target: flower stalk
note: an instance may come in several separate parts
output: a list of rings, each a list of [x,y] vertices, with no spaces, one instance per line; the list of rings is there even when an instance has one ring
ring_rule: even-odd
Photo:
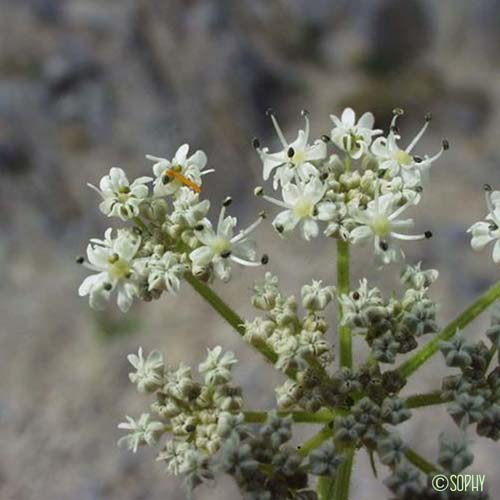
[[[428,343],[405,362],[400,365],[398,369],[399,374],[405,378],[407,378],[411,375],[439,350],[441,341],[446,341],[453,337],[458,331],[464,328],[500,297],[500,282],[498,282],[482,295],[468,308],[447,326]]]
[[[344,295],[349,293],[350,286],[349,267],[349,243],[338,238],[337,243],[337,292],[339,296]],[[340,357],[340,363],[342,367],[352,367],[352,341],[350,328],[346,325],[342,325],[343,312],[341,303],[339,302],[338,312],[339,322],[339,335]]]

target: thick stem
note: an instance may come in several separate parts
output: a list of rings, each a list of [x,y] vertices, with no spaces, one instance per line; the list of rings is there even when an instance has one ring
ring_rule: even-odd
[[[326,425],[317,433],[311,438],[303,443],[298,449],[298,454],[302,456],[302,457],[306,457],[311,451],[320,446],[328,439],[332,437],[333,432],[330,426]]]
[[[336,500],[349,500],[349,493],[351,476],[354,460],[354,456],[355,450],[352,448],[348,448],[344,455],[344,461],[340,464],[334,483],[333,496],[327,497]]]
[[[464,328],[495,301],[500,297],[500,282],[499,282],[478,298],[475,302],[453,321],[446,326],[443,330],[398,368],[398,372],[406,379],[411,375],[431,357],[439,350],[440,343],[449,339],[455,335],[457,331]]]
[[[405,399],[405,406],[408,408],[418,408],[442,404],[447,402],[447,399],[443,398],[441,391],[434,391],[429,393],[411,395]]]
[[[217,295],[211,288],[188,272],[184,276],[187,282],[193,287],[195,291],[205,299],[214,309],[217,312],[242,336],[245,334],[244,321],[240,316]],[[277,354],[272,350],[266,346],[260,346],[255,348],[273,364],[277,361]]]
[[[409,462],[410,462],[419,469],[423,472],[428,475],[433,475],[440,471],[439,469],[431,463],[429,462],[420,455],[410,448],[405,451],[405,455]]]
[[[337,416],[346,414],[346,410],[331,410],[323,409],[314,413],[302,411],[289,412],[285,411],[279,411],[278,414],[281,417],[285,417],[290,416],[295,423],[327,423],[333,420]],[[269,411],[246,411],[244,413],[246,422],[251,423],[264,423],[267,419]]]
[[[349,243],[338,238],[337,243],[337,293],[339,297],[349,293],[350,287],[349,256]],[[343,367],[352,367],[352,341],[351,332],[348,326],[341,324],[343,316],[342,307],[341,303],[339,301],[338,311],[339,337],[340,365]]]

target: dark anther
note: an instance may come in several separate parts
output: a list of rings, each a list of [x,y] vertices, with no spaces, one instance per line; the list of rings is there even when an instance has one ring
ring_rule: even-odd
[[[229,207],[230,206],[232,202],[232,198],[228,196],[229,197],[226,197],[223,201],[222,205],[225,207]]]
[[[272,108],[268,108],[265,112],[266,116],[271,116],[275,113],[274,112]]]
[[[195,431],[196,427],[196,426],[192,424],[189,424],[185,426],[185,428],[186,432],[191,433]]]
[[[260,148],[260,142],[258,138],[256,137],[254,138],[253,138],[252,142],[252,146],[256,149]]]
[[[352,294],[352,296],[353,300],[357,300],[356,301],[360,299],[360,295],[359,292],[355,291]]]
[[[404,114],[404,110],[401,108],[394,108],[393,110],[393,114],[398,115],[400,116]]]
[[[199,224],[197,225],[193,228],[197,231],[202,231],[204,229],[204,225],[203,224]]]
[[[279,233],[283,233],[284,229],[284,227],[282,225],[278,224],[275,226],[275,230]]]
[[[309,114],[308,110],[304,109],[302,110],[301,111],[301,115],[303,116],[307,116]]]
[[[395,125],[394,124],[391,128],[391,131],[395,133],[399,133],[399,128]]]
[[[232,251],[228,250],[223,252],[220,254],[221,257],[225,259],[230,257],[231,256],[231,252]]]
[[[260,211],[262,212],[259,212],[258,216],[260,217],[258,218],[265,219],[267,218],[267,213],[265,211]]]
[[[386,251],[387,251],[389,247],[388,248],[388,243],[384,241],[380,241],[379,245],[381,249],[381,250]]]
[[[112,290],[112,284],[110,283],[104,283],[103,287],[104,289],[104,290],[108,291]]]
[[[295,156],[295,152],[294,148],[290,147],[287,152],[287,156],[290,158],[293,158],[294,154]]]
[[[415,190],[418,193],[422,193],[423,191],[423,187],[421,186],[417,186],[416,185]]]
[[[432,115],[431,113],[427,113],[425,116],[425,120],[426,122],[430,122],[432,119]]]
[[[319,212],[318,211],[317,207],[314,207],[313,212],[313,216],[317,216]]]
[[[78,256],[76,259],[76,263],[79,264],[83,264],[85,260],[83,256]]]
[[[445,151],[449,149],[450,147],[449,141],[445,139],[442,142],[442,146]]]
[[[167,173],[165,173],[162,177],[162,184],[167,185],[170,181],[171,180]]]
[[[320,176],[320,180],[324,181],[325,180],[328,178],[329,174],[326,172],[322,173]]]
[[[492,191],[492,188],[490,184],[484,184],[483,187],[484,190],[489,192]]]
[[[415,162],[416,163],[420,163],[424,160],[419,156],[415,155],[413,158],[413,159]]]
[[[498,225],[495,223],[493,222],[489,224],[488,228],[492,231],[496,231],[498,229]]]
[[[424,235],[426,239],[428,239],[432,238],[433,234],[431,231],[425,231]]]
[[[267,265],[269,262],[269,256],[267,254],[263,254],[261,258],[261,264],[263,265]]]
[[[327,143],[332,139],[327,135],[325,134],[321,136],[321,140],[326,143]]]

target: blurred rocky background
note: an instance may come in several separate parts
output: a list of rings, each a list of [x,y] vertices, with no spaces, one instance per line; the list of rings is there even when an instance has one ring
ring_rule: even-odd
[[[376,112],[379,126],[386,128],[395,105],[407,110],[399,125],[409,141],[423,122],[424,113],[430,111],[435,118],[419,148],[421,153],[437,151],[444,136],[453,147],[433,169],[433,186],[416,212],[418,228],[433,230],[433,240],[410,245],[409,258],[440,269],[442,275],[433,293],[442,302],[441,317],[444,323],[499,276],[488,254],[472,254],[464,230],[484,215],[482,184],[500,185],[500,65],[500,0],[427,0],[281,0],[104,0],[0,0],[0,499],[11,500],[184,499],[180,481],[167,477],[149,449],[134,455],[116,448],[117,424],[124,414],[136,415],[146,408],[147,400],[137,394],[127,380],[126,354],[141,346],[162,349],[171,363],[201,361],[207,347],[220,343],[234,350],[241,360],[235,376],[246,388],[249,404],[264,409],[274,405],[272,385],[280,379],[185,285],[180,296],[137,306],[125,317],[112,305],[105,313],[95,314],[75,292],[85,273],[73,262],[92,236],[99,236],[108,223],[98,211],[96,195],[84,185],[97,182],[113,166],[121,166],[133,177],[150,173],[144,153],[169,157],[183,141],[206,151],[216,172],[205,180],[205,194],[215,202],[230,193],[236,201],[232,207],[245,224],[263,205],[251,195],[262,168],[250,144],[254,135],[269,145],[277,140],[264,110],[272,105],[290,137],[302,123],[299,110],[308,107],[317,135],[330,131],[329,113],[340,113],[345,105]],[[270,269],[281,275],[284,288],[297,293],[301,284],[315,277],[333,283],[335,250],[331,242],[321,239],[309,245],[296,240],[280,241],[267,226],[259,232],[260,247],[271,255]],[[402,432],[421,454],[436,459],[438,432],[454,426],[443,408],[419,411]],[[243,269],[229,285],[216,287],[245,316],[252,314],[249,304],[250,286],[264,271]],[[493,499],[500,488],[496,466],[499,456],[498,445],[477,438],[473,471],[487,474]],[[355,471],[352,499],[388,497],[384,486],[372,478],[366,455],[360,452]],[[354,261],[355,279],[366,274],[375,283],[396,284],[397,266],[380,272],[372,268],[370,252],[359,250]],[[444,370],[439,358],[405,389],[409,393],[437,387]],[[198,499],[237,499],[232,482],[223,480],[215,489],[199,489]],[[487,314],[472,326],[468,335],[480,335],[488,320]]]

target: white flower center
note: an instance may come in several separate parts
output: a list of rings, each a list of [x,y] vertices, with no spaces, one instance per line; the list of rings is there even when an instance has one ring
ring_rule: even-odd
[[[314,212],[314,204],[309,199],[303,198],[296,202],[293,208],[293,212],[295,216],[301,219],[304,218],[308,218],[312,216]]]
[[[216,254],[221,255],[231,251],[231,245],[230,241],[224,238],[216,238],[211,242],[210,246],[215,255]]]
[[[412,164],[413,160],[412,156],[408,153],[402,150],[397,151],[393,153],[393,158],[399,165],[403,165],[407,166]]]
[[[372,229],[375,234],[382,238],[386,237],[390,234],[391,230],[391,225],[389,220],[386,216],[382,215],[377,215],[373,220],[371,224]]]

